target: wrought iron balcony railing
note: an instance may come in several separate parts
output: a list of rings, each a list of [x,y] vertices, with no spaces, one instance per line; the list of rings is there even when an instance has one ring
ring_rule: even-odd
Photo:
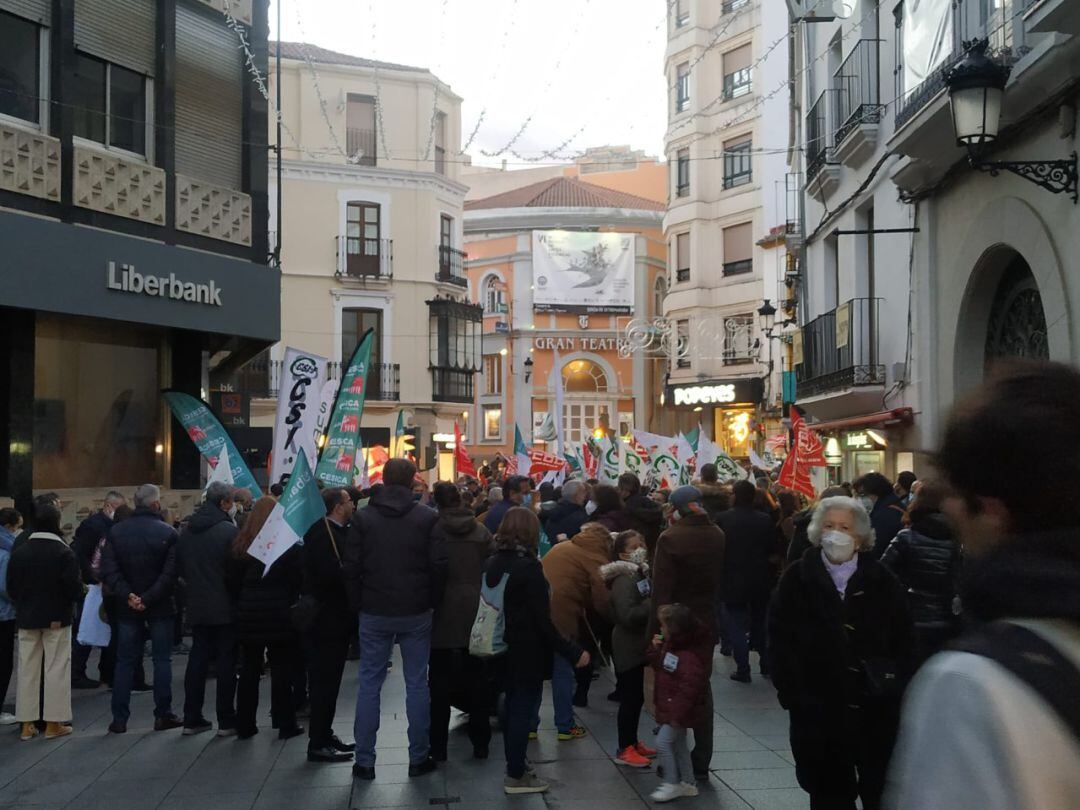
[[[833,142],[839,145],[852,129],[863,123],[876,123],[880,118],[879,79],[879,39],[864,39],[858,41],[835,74],[834,81],[836,93],[834,106],[835,120]]]
[[[438,251],[439,264],[436,279],[441,282],[455,284],[461,286],[467,286],[467,280],[464,273],[464,263],[468,256],[465,252],[446,246],[439,246]]]
[[[803,362],[795,366],[797,391],[800,398],[861,386],[876,386],[885,384],[885,365],[879,362],[878,321],[878,306],[880,299],[855,298],[816,318],[802,327],[801,333]]]

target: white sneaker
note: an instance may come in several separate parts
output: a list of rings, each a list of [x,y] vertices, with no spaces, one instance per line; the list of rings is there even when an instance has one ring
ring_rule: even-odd
[[[683,784],[662,783],[650,796],[651,800],[657,803],[666,803],[690,794],[685,793]]]
[[[0,726],[12,725],[18,722],[14,714],[6,712],[2,712],[0,715]]]
[[[689,797],[695,797],[699,795],[699,791],[695,784],[691,783],[683,782],[680,785],[684,796]]]
[[[526,772],[521,779],[514,779],[508,776],[504,776],[504,792],[508,795],[516,795],[540,793],[547,792],[550,786],[549,783],[532,773]]]

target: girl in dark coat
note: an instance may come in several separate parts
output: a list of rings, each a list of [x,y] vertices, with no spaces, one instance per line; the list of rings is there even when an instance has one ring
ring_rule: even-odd
[[[660,762],[663,767],[663,783],[649,797],[658,804],[684,797],[698,796],[686,737],[688,728],[699,726],[702,713],[708,709],[704,699],[709,685],[708,663],[700,657],[703,641],[711,638],[709,631],[697,622],[689,608],[678,603],[659,607],[658,614],[661,633],[654,638],[647,656],[655,672],[655,719],[661,726],[657,740]]]
[[[264,575],[264,564],[246,553],[278,501],[267,496],[258,500],[234,542],[229,563],[230,585],[237,597],[237,632],[241,659],[237,691],[237,734],[240,739],[247,739],[258,733],[256,721],[259,682],[265,656],[269,660],[271,683],[271,717],[281,740],[304,734],[305,729],[297,724],[292,688],[295,660],[300,654],[296,633],[291,622],[291,608],[298,600],[303,577],[301,549],[295,545],[279,558]]]
[[[791,743],[799,784],[810,796],[811,810],[854,810],[857,795],[865,810],[879,809],[887,766],[895,740],[901,695],[910,668],[911,628],[904,591],[894,576],[873,557],[873,534],[866,511],[859,502],[847,497],[830,497],[819,502],[807,532],[812,547],[784,573],[772,604],[768,633],[773,680],[781,705],[789,711]]]

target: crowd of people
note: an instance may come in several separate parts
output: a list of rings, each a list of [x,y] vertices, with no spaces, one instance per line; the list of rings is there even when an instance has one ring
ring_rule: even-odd
[[[71,735],[71,688],[98,688],[86,673],[92,648],[72,640],[91,586],[99,586],[111,640],[99,653],[99,681],[112,686],[112,734],[127,732],[132,689],[153,688],[155,730],[197,734],[215,729],[203,710],[207,679],[214,674],[216,733],[245,741],[258,733],[259,683],[269,675],[271,724],[282,740],[306,733],[311,762],[352,762],[355,779],[375,780],[382,689],[397,645],[405,687],[410,777],[422,777],[448,758],[452,706],[466,713],[473,758],[489,758],[493,716],[498,716],[506,765],[503,789],[510,795],[545,792],[549,785],[529,766],[528,742],[538,736],[544,682],[550,680],[556,740],[570,743],[589,734],[574,712],[588,703],[595,671],[609,662],[616,679],[618,765],[642,769],[657,764],[656,803],[696,795],[713,759],[713,666],[730,656],[733,682],[770,678],[787,713],[796,775],[814,810],[863,808],[1064,807],[1080,805],[1080,668],[1080,517],[1059,490],[1080,483],[1080,373],[1066,366],[1026,365],[994,378],[952,412],[936,460],[936,481],[871,473],[809,502],[762,474],[755,482],[722,483],[708,464],[690,486],[647,492],[633,473],[609,484],[578,480],[538,487],[525,475],[437,483],[429,492],[410,460],[390,459],[372,490],[323,488],[325,517],[268,569],[247,551],[277,503],[215,482],[197,511],[177,528],[167,520],[157,486],[141,485],[131,500],[113,491],[66,543],[55,494],[36,497],[31,532],[15,509],[0,510],[0,696],[11,678],[16,631],[19,662],[15,717],[22,739]],[[353,742],[334,734],[335,710],[350,649],[360,658]],[[173,713],[172,653],[185,627],[192,633],[181,717]],[[1025,438],[1033,422],[1054,433],[1058,452],[1034,460]],[[153,686],[147,688],[141,665],[150,640]]]

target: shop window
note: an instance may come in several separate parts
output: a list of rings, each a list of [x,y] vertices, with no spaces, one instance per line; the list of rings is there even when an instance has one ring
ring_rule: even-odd
[[[131,326],[122,322],[39,313],[36,320],[34,365],[33,486],[35,490],[132,486],[163,479],[162,455],[156,451],[163,440],[160,391],[165,381],[159,380],[160,336],[155,330]]]
[[[41,28],[25,19],[0,11],[0,114],[36,124],[40,122],[40,109],[39,96],[43,96],[40,66]]]
[[[76,53],[74,78],[71,83],[73,100],[74,134],[78,137],[142,156],[147,153],[147,78],[142,74],[81,53]]]
[[[484,433],[484,440],[491,441],[496,441],[502,438],[502,411],[501,406],[484,406],[483,411]]]

